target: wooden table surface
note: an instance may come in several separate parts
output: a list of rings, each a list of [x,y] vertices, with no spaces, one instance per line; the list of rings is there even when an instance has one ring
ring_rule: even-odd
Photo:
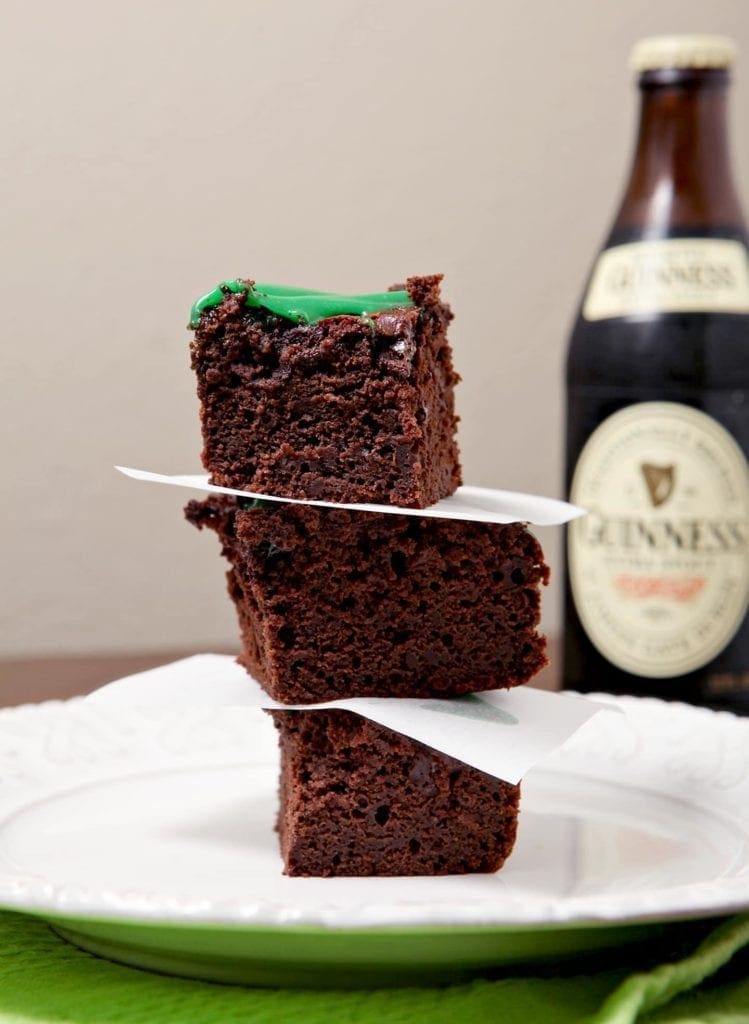
[[[110,681],[199,652],[195,650],[169,650],[157,652],[77,655],[0,661],[0,706],[11,706],[54,699],[66,699],[73,696],[88,693]],[[533,685],[546,689],[558,689],[559,643],[550,642],[550,665],[533,681]],[[223,649],[213,653],[236,653],[236,649]]]

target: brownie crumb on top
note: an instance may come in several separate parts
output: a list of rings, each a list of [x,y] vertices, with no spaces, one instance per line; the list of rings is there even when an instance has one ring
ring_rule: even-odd
[[[494,778],[404,736],[347,711],[271,711],[279,734],[281,754],[280,806],[277,825],[286,874],[299,876],[434,875],[496,871],[509,855],[515,842],[520,788]]]
[[[239,616],[243,646],[241,661],[275,699],[288,703],[307,703],[353,696],[449,696],[524,683],[546,664],[545,638],[539,634],[540,589],[549,576],[538,541],[520,524],[500,525],[385,513],[369,513],[269,502],[243,511],[236,499],[217,497],[188,504],[185,514],[196,526],[216,529],[230,565],[229,590]]]
[[[281,496],[349,502],[376,502],[423,508],[454,492],[461,481],[457,447],[453,392],[457,380],[446,332],[453,313],[439,298],[440,275],[410,278],[405,285],[413,304],[364,316],[335,315],[311,324],[297,324],[258,308],[248,308],[243,293],[227,294],[219,305],[202,312],[191,347],[192,364],[197,376],[203,434],[203,463],[215,484]]]

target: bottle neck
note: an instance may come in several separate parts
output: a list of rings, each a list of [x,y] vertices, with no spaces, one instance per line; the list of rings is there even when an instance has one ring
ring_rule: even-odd
[[[728,73],[722,69],[699,70],[687,69],[644,72],[640,77],[641,105],[636,150],[624,198],[615,222],[614,231],[637,232],[649,237],[663,237],[675,229],[744,229],[744,219],[732,176],[728,144],[727,113]]]

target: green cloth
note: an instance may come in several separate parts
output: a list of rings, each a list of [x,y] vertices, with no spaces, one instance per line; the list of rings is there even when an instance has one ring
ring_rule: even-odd
[[[0,912],[0,1024],[328,1024],[491,1024],[675,1024],[749,1024],[749,914],[723,921],[688,957],[627,978],[624,971],[609,970],[589,975],[550,977],[517,977],[478,981],[449,987],[349,992],[245,989],[161,976],[100,960],[65,943],[38,918]],[[732,960],[727,969],[715,978],[715,972]]]

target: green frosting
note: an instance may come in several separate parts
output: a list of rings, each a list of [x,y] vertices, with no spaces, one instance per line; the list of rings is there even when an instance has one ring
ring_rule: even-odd
[[[245,294],[246,306],[265,309],[278,316],[300,324],[313,324],[327,317],[342,315],[364,316],[399,307],[412,307],[414,304],[406,291],[395,291],[356,295],[345,295],[316,291],[290,286],[257,283],[252,286],[239,280],[225,281],[216,288],[196,301],[191,310],[189,327],[197,328],[202,313],[221,304],[228,293]]]

